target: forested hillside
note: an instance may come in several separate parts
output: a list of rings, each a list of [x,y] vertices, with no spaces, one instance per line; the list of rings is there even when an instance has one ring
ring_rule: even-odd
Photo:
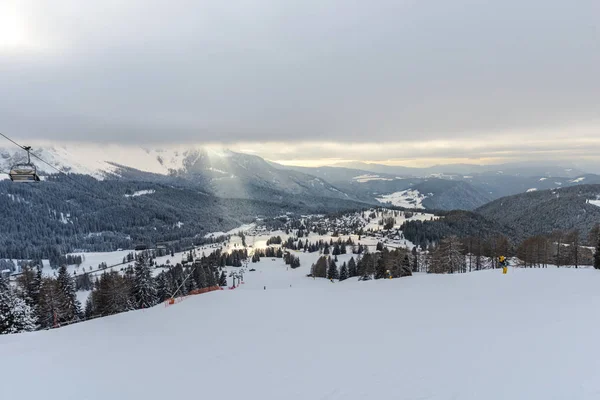
[[[454,181],[439,179],[428,179],[423,182],[413,187],[421,193],[427,195],[431,193],[432,195],[425,198],[422,203],[425,208],[431,209],[452,210],[456,209],[467,210],[471,210],[480,206],[491,200],[491,197],[483,191],[464,181]]]
[[[522,234],[518,231],[508,226],[504,225],[473,212],[465,211],[451,211],[446,213],[441,213],[439,219],[428,221],[422,221],[418,220],[405,222],[401,228],[406,238],[423,249],[427,249],[429,244],[438,242],[442,239],[451,236],[456,236],[460,238],[474,237],[484,241],[489,241],[501,237],[505,238],[511,242],[515,242],[522,239]]]
[[[575,229],[579,230],[582,236],[586,237],[592,229],[600,220],[600,207],[588,202],[600,198],[600,185],[581,185],[567,188],[531,192],[498,199],[477,209],[476,212],[488,218],[502,223],[527,236],[550,233],[556,230],[566,231]]]
[[[600,240],[600,185],[583,185],[575,187],[528,193],[500,199],[478,209],[474,212],[455,211],[439,214],[439,219],[428,221],[407,221],[402,227],[405,237],[425,249],[450,236],[455,236],[461,239],[464,248],[469,253],[488,255],[504,254],[518,257],[523,266],[570,265],[592,264],[592,247],[598,247]],[[503,252],[498,252],[498,248],[503,248]]]
[[[47,181],[32,185],[15,184],[9,181],[0,181],[0,258],[45,258],[77,249],[95,251],[107,251],[119,248],[132,248],[137,242],[149,245],[164,241],[188,240],[215,231],[225,231],[251,221],[260,216],[272,217],[289,212],[296,213],[311,212],[316,213],[361,208],[361,204],[348,201],[286,196],[272,190],[271,201],[219,198],[191,188],[170,186],[147,182],[99,181],[87,176],[72,176],[71,180],[63,176],[52,176]]]

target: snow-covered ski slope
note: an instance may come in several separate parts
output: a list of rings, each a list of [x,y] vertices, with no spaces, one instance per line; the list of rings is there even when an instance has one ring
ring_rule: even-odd
[[[240,288],[199,295],[167,308],[161,306],[86,322],[55,330],[0,337],[0,371],[3,399],[190,399],[368,399],[493,400],[599,399],[600,393],[600,321],[596,318],[600,304],[600,273],[592,269],[510,269],[506,276],[497,269],[458,275],[421,275],[393,280],[332,282],[304,277],[310,266],[288,271],[281,260],[262,259]]]

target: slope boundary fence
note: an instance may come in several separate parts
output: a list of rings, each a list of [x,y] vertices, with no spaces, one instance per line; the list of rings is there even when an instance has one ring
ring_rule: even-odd
[[[224,290],[219,286],[213,286],[209,287],[200,289],[196,289],[192,291],[187,295],[174,298],[167,299],[164,303],[165,307],[168,307],[181,302],[192,296],[219,290]]]

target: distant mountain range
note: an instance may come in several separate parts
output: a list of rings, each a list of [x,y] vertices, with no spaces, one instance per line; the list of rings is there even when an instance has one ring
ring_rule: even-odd
[[[19,258],[47,257],[76,249],[103,251],[130,247],[135,243],[156,243],[162,240],[189,243],[211,231],[224,231],[258,217],[277,217],[287,213],[322,213],[361,209],[383,204],[406,208],[438,210],[442,218],[413,227],[406,233],[420,244],[427,238],[434,240],[449,234],[480,236],[505,235],[516,241],[534,234],[577,228],[586,236],[600,219],[600,176],[560,167],[528,167],[460,174],[450,171],[410,177],[368,170],[339,167],[310,168],[282,166],[252,155],[207,148],[193,148],[167,151],[137,148],[124,151],[109,146],[103,149],[51,147],[36,149],[35,154],[54,166],[49,166],[33,158],[44,180],[39,184],[14,184],[5,180],[0,183],[0,211],[3,223],[0,228],[0,257]],[[7,171],[11,165],[23,161],[24,152],[0,148],[0,169]],[[68,173],[70,178],[55,173],[56,169]],[[550,170],[564,175],[554,176]]]
[[[414,168],[355,162],[316,168],[284,166],[267,161],[257,156],[209,147],[183,147],[164,149],[149,149],[141,147],[78,145],[38,147],[32,152],[62,172],[87,175],[102,180],[113,180],[147,182],[196,188],[204,193],[219,197],[268,201],[283,204],[306,204],[316,199],[374,204],[390,204],[402,207],[447,210],[457,209],[472,210],[500,197],[532,191],[586,184],[600,183],[600,176],[586,173],[571,166],[541,165],[530,163],[518,163],[488,166],[461,164],[436,166],[427,168]],[[15,147],[0,149],[0,168],[6,172],[12,165],[25,159],[25,152]],[[55,169],[48,166],[34,158],[34,162],[42,175],[56,173]]]
[[[495,166],[448,165],[423,169],[400,167],[391,167],[382,165],[361,163],[351,163],[350,165],[372,168],[368,170],[328,166],[315,168],[282,166],[278,167],[299,171],[316,176],[331,183],[341,190],[353,195],[364,201],[380,198],[396,192],[401,202],[412,203],[401,194],[409,189],[414,198],[412,204],[419,202],[424,208],[445,210],[458,209],[471,210],[483,205],[490,201],[506,196],[540,190],[589,184],[600,184],[600,175],[588,174],[576,169],[557,166],[537,166],[530,164],[505,164],[503,169],[492,170]],[[454,168],[462,169],[469,175],[453,172]],[[400,175],[410,170],[410,174]]]
[[[571,178],[575,178],[585,174],[585,172],[572,166],[568,166],[552,164],[543,164],[531,162],[523,162],[492,165],[458,164],[440,165],[422,168],[386,165],[373,163],[357,162],[346,162],[333,165],[335,167],[339,167],[373,172],[404,177],[444,177],[442,176],[454,177],[462,175],[484,174],[486,175],[495,174],[515,176],[526,176],[530,177],[539,176],[544,176],[548,177],[557,176]]]

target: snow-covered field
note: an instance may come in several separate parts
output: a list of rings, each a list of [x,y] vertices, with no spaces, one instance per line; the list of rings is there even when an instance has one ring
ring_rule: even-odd
[[[226,235],[233,235],[253,229],[256,225],[257,224],[252,223],[250,224],[246,224],[239,227],[233,229],[227,232],[215,232],[209,233],[204,236],[206,238],[213,238]]]
[[[600,274],[592,269],[510,269],[506,276],[496,269],[460,275],[424,275],[392,280],[334,283],[304,277],[309,266],[288,271],[281,260],[267,260],[254,265],[258,271],[247,273],[246,283],[237,289],[199,295],[167,308],[162,306],[99,319],[54,330],[0,337],[0,375],[3,379],[2,399],[158,399],[181,398],[256,399],[415,399],[496,400],[599,399],[600,342],[600,324],[595,316],[600,306]]]
[[[600,199],[597,199],[593,200],[589,200],[588,202],[593,205],[600,207]]]
[[[391,204],[395,206],[409,208],[423,209],[422,202],[427,196],[423,195],[417,190],[411,190],[409,189],[377,197],[376,200],[382,203],[387,204]]]
[[[153,189],[149,190],[143,190],[137,191],[132,194],[127,194],[123,196],[127,197],[137,197],[149,194],[151,194],[155,193],[155,190],[151,190]]]
[[[394,179],[390,178],[385,178],[375,174],[364,174],[351,178],[359,183],[363,183],[371,181],[376,180],[390,181]]]

